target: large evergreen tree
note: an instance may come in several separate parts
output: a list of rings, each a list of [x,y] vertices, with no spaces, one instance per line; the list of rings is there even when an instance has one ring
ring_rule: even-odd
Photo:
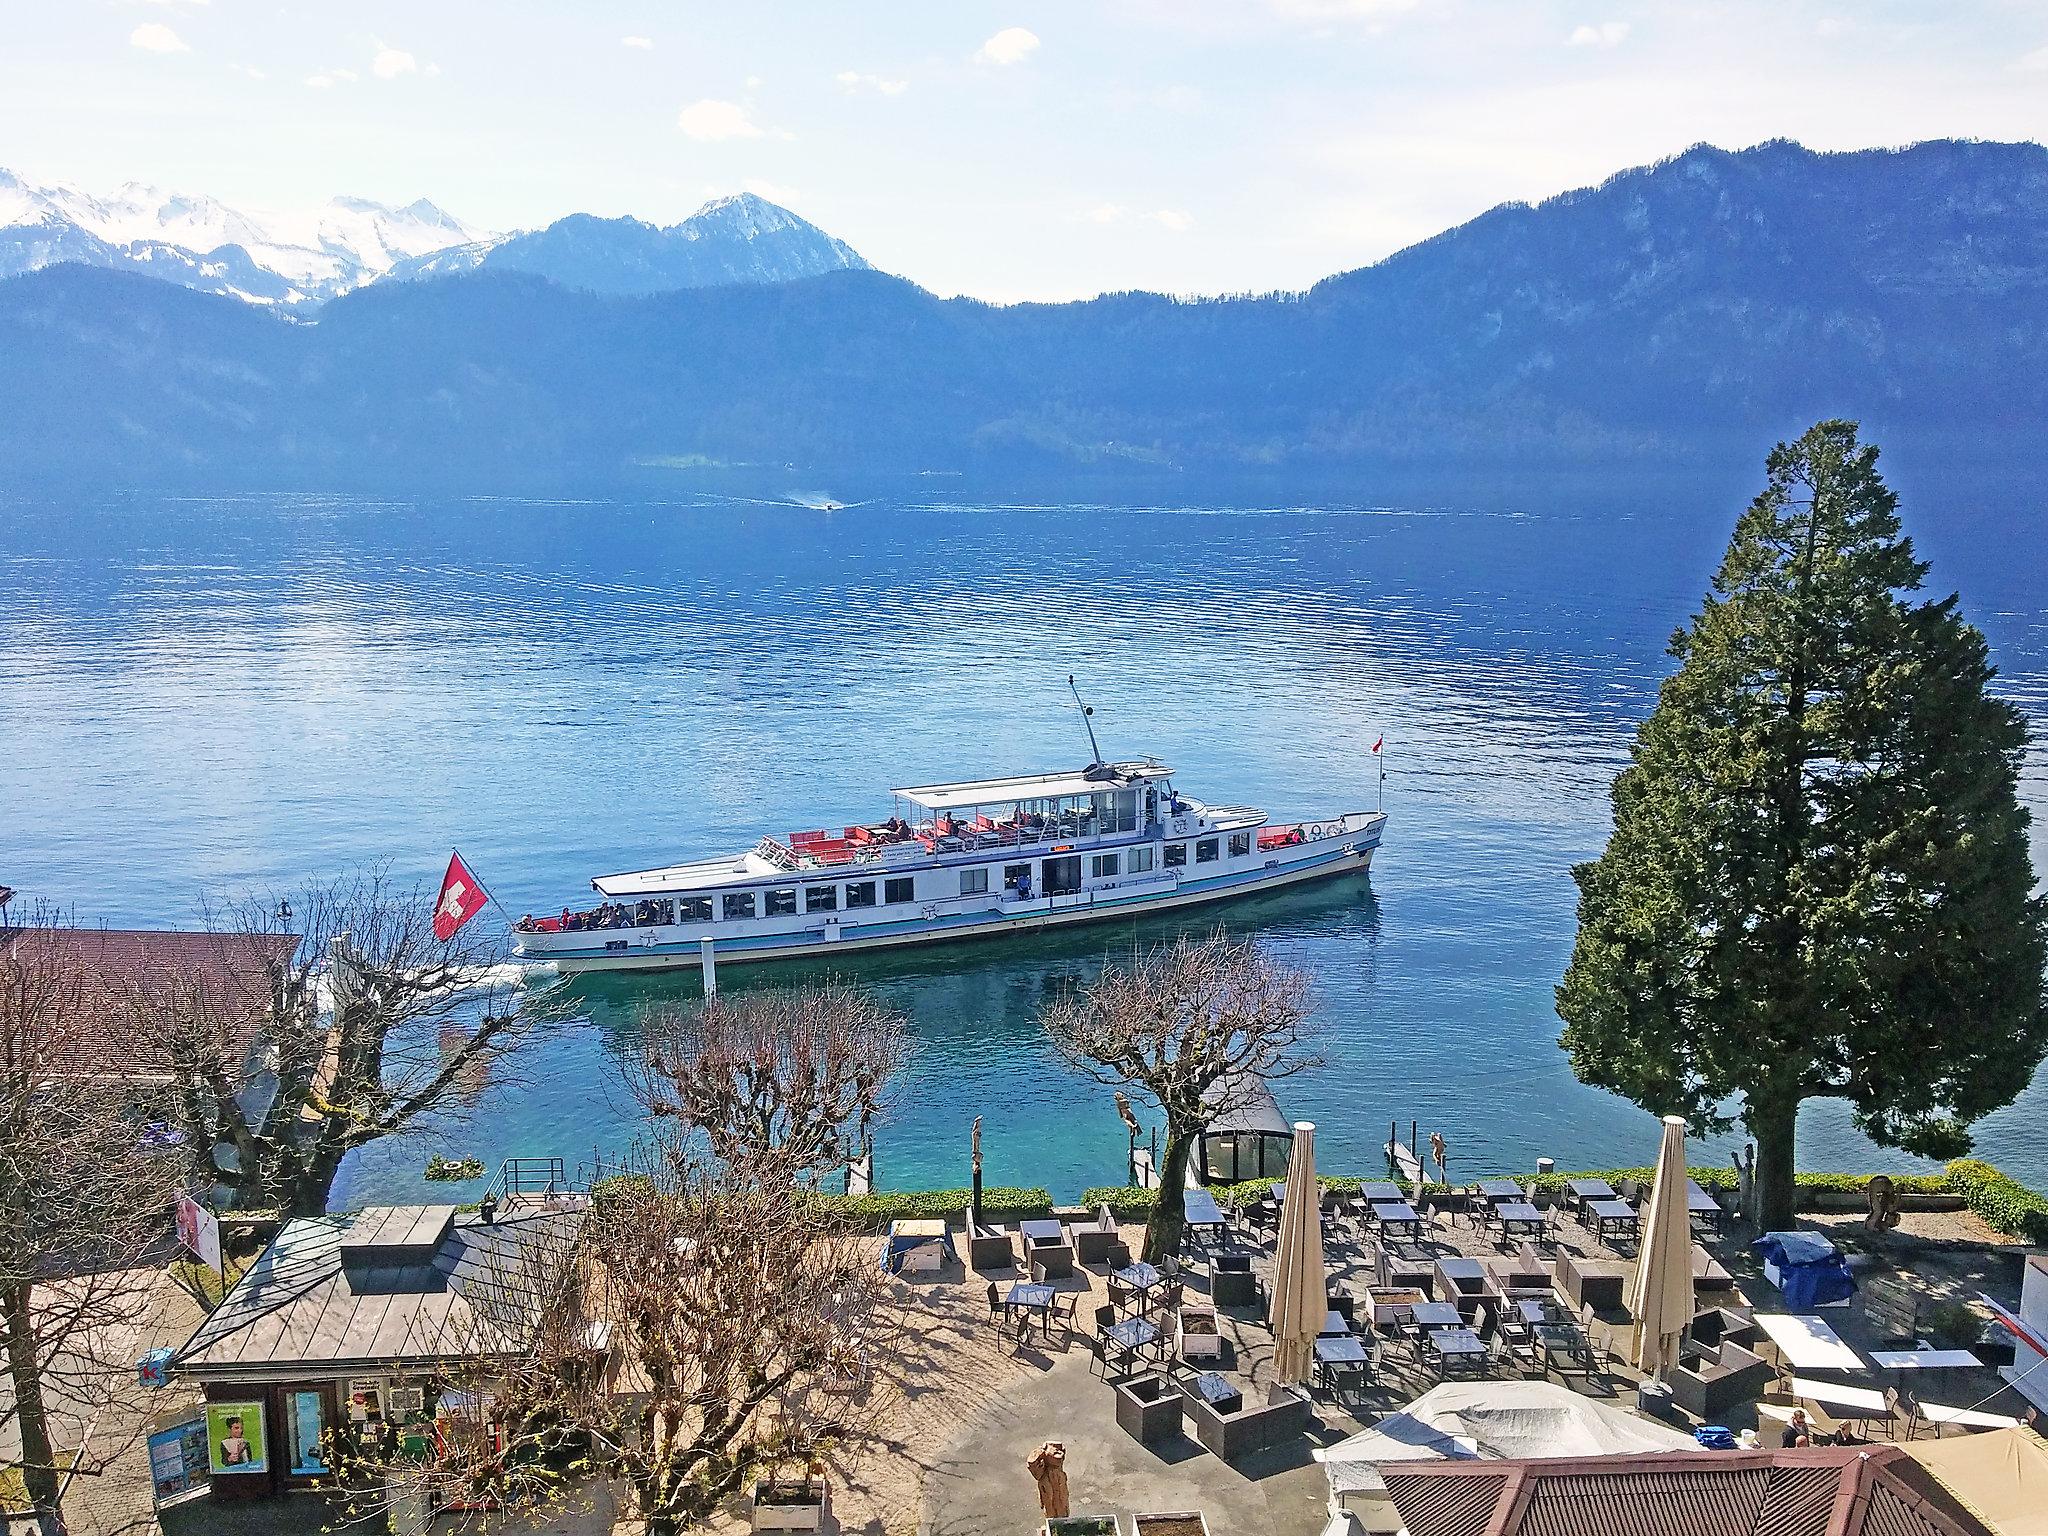
[[[1917,597],[1926,569],[1900,531],[1895,499],[1852,423],[1830,420],[1769,455],[1767,487],[1742,517],[1701,613],[1670,644],[1678,663],[1613,789],[1614,832],[1602,857],[1576,868],[1580,931],[1557,1001],[1576,1074],[1659,1113],[1684,1113],[1696,1131],[1726,1128],[1733,1099],[1757,1145],[1758,1214],[1768,1227],[1791,1222],[1796,1111],[1809,1097],[1843,1097],[1874,1141],[1943,1157],[1968,1149],[1967,1124],[2015,1098],[2048,1048],[2048,901],[2035,895],[2017,779],[2027,731],[2018,710],[1986,692],[1993,675],[1983,636],[1959,617],[1957,600]]]

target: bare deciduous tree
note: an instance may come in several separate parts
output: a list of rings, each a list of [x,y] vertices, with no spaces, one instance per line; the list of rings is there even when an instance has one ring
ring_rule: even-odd
[[[183,1167],[146,1144],[129,1060],[107,1025],[108,998],[91,933],[65,929],[44,911],[19,928],[0,928],[0,1324],[11,1391],[0,1405],[0,1424],[10,1419],[20,1446],[19,1472],[39,1531],[63,1531],[59,1499],[66,1471],[96,1476],[140,1431],[111,1412],[134,1369],[133,1332],[146,1318],[155,1276],[141,1265],[149,1250],[166,1237]],[[99,1426],[89,1455],[83,1442]]]
[[[1220,930],[1202,939],[1184,937],[1133,957],[1129,964],[1107,964],[1093,980],[1052,1000],[1041,1021],[1063,1057],[1103,1083],[1134,1087],[1156,1100],[1166,1120],[1157,1200],[1147,1226],[1143,1254],[1150,1260],[1177,1253],[1184,1224],[1184,1194],[1190,1154],[1205,1122],[1240,1106],[1257,1083],[1293,1074],[1316,1063],[1302,1048],[1310,1009],[1306,976],[1269,958],[1252,941],[1235,939]]]
[[[373,870],[310,886],[287,903],[255,898],[211,917],[222,950],[261,956],[261,964],[192,968],[156,977],[133,991],[131,1013],[138,1031],[168,1044],[175,1078],[175,1115],[208,1176],[215,1171],[240,1204],[305,1216],[322,1212],[346,1154],[383,1138],[445,1126],[481,1069],[513,1048],[549,1005],[492,978],[500,941],[484,924],[473,924],[446,942],[433,935],[433,893],[395,885]],[[276,1094],[258,1106],[247,1089],[266,1072],[275,1076]]]
[[[867,992],[834,982],[816,986],[715,995],[694,1008],[662,1008],[647,1016],[647,1053],[637,1091],[650,1113],[703,1131],[714,1156],[731,1157],[774,1151],[801,1176],[814,1176],[859,1154],[870,1123],[882,1106],[882,1089],[906,1057],[907,1033],[904,1019]]]

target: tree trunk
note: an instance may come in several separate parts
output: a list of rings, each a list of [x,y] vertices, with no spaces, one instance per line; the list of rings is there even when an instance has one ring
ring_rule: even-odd
[[[1159,1177],[1157,1196],[1147,1225],[1142,1256],[1146,1261],[1156,1263],[1162,1258],[1178,1254],[1184,1226],[1184,1195],[1187,1169],[1196,1131],[1177,1128],[1169,1121]]]
[[[1756,1142],[1754,1184],[1757,1223],[1760,1231],[1789,1230],[1794,1223],[1795,1129],[1799,1097],[1795,1094],[1753,1094],[1748,1099],[1743,1117]]]
[[[0,1325],[4,1325],[7,1338],[8,1369],[15,1400],[15,1415],[21,1446],[20,1457],[22,1477],[38,1531],[44,1536],[62,1536],[65,1529],[59,1505],[61,1480],[56,1469],[54,1448],[51,1443],[32,1313],[33,1284],[17,1283],[0,1290]]]

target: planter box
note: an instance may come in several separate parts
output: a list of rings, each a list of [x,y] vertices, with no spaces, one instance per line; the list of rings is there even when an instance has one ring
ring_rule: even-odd
[[[819,1475],[804,1479],[767,1481],[756,1484],[753,1497],[752,1530],[756,1532],[818,1532],[830,1503],[826,1479]]]
[[[1417,1287],[1386,1288],[1374,1287],[1368,1291],[1372,1307],[1374,1327],[1383,1329],[1403,1321],[1413,1305],[1428,1300],[1427,1294]]]
[[[1049,1518],[1041,1528],[1041,1536],[1119,1536],[1119,1525],[1114,1515],[1084,1515]]]
[[[1182,1359],[1220,1359],[1222,1355],[1222,1339],[1216,1313],[1212,1308],[1184,1305],[1180,1312],[1177,1327],[1177,1346]]]
[[[1136,1515],[1133,1522],[1136,1536],[1210,1536],[1204,1515],[1199,1510],[1161,1513],[1141,1513]]]

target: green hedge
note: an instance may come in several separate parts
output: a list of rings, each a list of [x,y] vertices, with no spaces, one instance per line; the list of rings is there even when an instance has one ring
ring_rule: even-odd
[[[1088,1188],[1082,1195],[1082,1202],[1091,1208],[1107,1204],[1119,1222],[1136,1224],[1149,1220],[1157,1199],[1157,1191],[1149,1188],[1129,1186]]]
[[[970,1197],[968,1188],[929,1191],[880,1192],[864,1195],[817,1196],[821,1206],[853,1224],[879,1230],[893,1220],[922,1219],[964,1220]],[[1049,1217],[1053,1200],[1044,1188],[984,1188],[981,1207],[983,1218],[995,1221],[1012,1221]]]
[[[2048,1201],[2015,1181],[1991,1165],[1975,1159],[1959,1159],[1948,1163],[1944,1177],[1949,1188],[1963,1196],[1969,1208],[1996,1229],[2035,1244],[2048,1243]]]

